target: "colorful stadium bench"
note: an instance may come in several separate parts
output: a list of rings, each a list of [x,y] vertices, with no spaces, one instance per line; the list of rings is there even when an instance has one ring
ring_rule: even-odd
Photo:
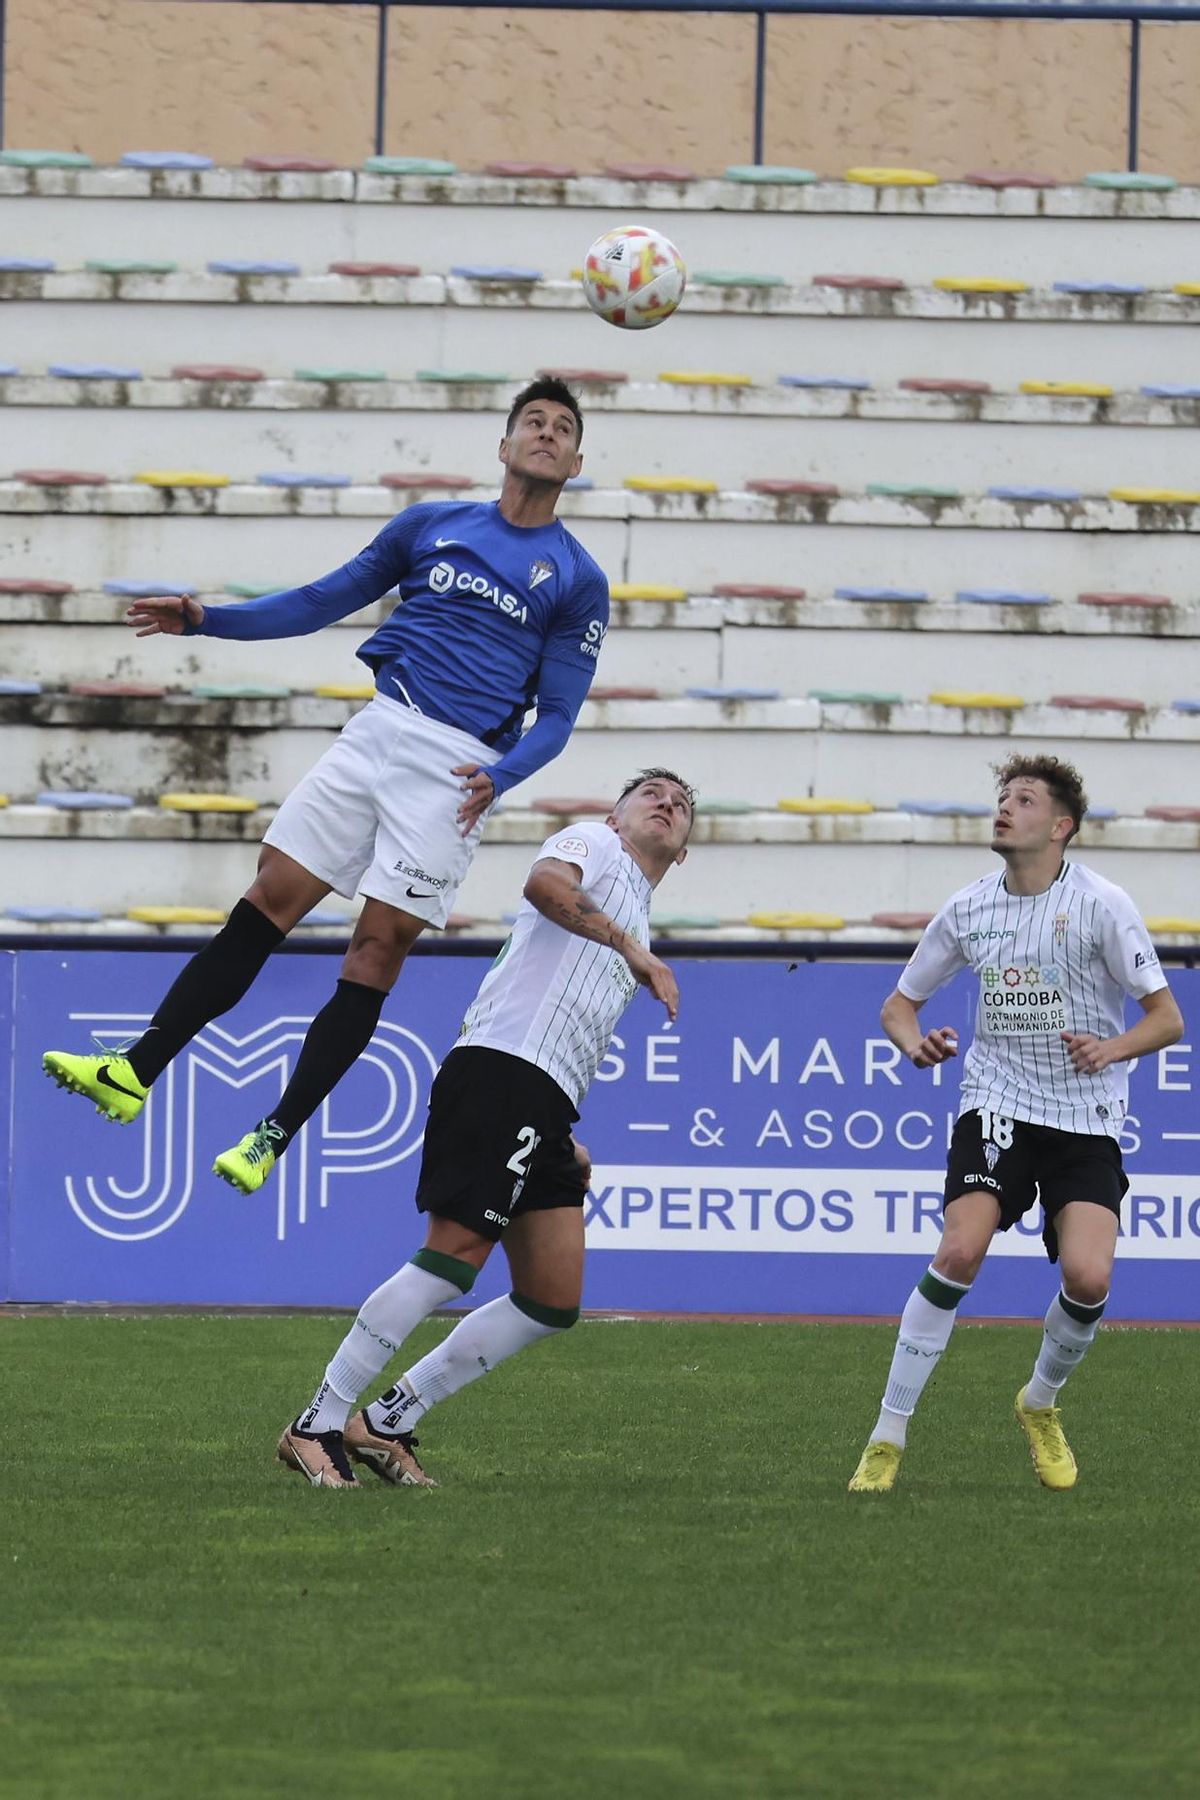
[[[320,157],[267,153],[247,156],[243,160],[242,166],[253,171],[271,173],[294,172],[315,173],[327,173],[338,167],[334,161]]]
[[[133,796],[113,792],[80,790],[76,791],[50,790],[38,794],[36,803],[41,806],[67,811],[126,810],[134,805]]]
[[[945,292],[972,294],[1016,294],[1028,291],[1029,283],[1018,279],[999,277],[962,277],[935,277],[931,286]]]
[[[163,698],[169,691],[164,685],[120,680],[99,679],[78,681],[67,684],[66,692],[72,696],[106,698],[143,698],[152,699]]]
[[[1139,390],[1141,394],[1148,397],[1174,399],[1189,399],[1200,398],[1200,385],[1186,384],[1143,384]]]
[[[1024,394],[1069,397],[1111,398],[1115,390],[1111,385],[1100,382],[1040,380],[1021,381],[1018,390]]]
[[[312,691],[316,697],[346,700],[371,700],[376,690],[373,684],[368,683],[354,684],[342,684],[334,683],[317,685]]]
[[[614,601],[682,602],[688,599],[688,590],[680,586],[642,583],[611,583],[610,588],[610,598]]]
[[[779,477],[758,477],[749,479],[745,483],[745,491],[772,496],[805,496],[815,498],[839,498],[841,489],[834,483]]]
[[[246,683],[242,684],[220,683],[197,684],[189,690],[192,697],[204,699],[262,699],[287,698],[292,693],[290,687],[280,684]]]
[[[27,696],[40,694],[43,690],[42,685],[39,681],[13,678],[0,678],[0,696]]]
[[[746,388],[754,385],[753,377],[747,374],[736,374],[706,371],[689,371],[673,370],[660,372],[659,378],[661,382],[673,385]]]
[[[293,373],[295,379],[325,382],[379,382],[387,379],[386,371],[334,366],[335,367],[304,367],[296,368]]]
[[[143,274],[169,274],[178,272],[179,266],[178,262],[161,260],[100,258],[87,260],[83,266],[90,272],[118,275]]]
[[[783,931],[815,930],[820,931],[839,931],[845,928],[845,919],[839,915],[815,912],[768,911],[748,914],[747,923],[756,928]]]
[[[652,936],[659,933],[680,930],[716,929],[723,923],[718,915],[690,914],[656,915],[651,918],[650,927]]]
[[[474,384],[495,384],[508,382],[510,378],[506,372],[465,369],[418,369],[414,377],[418,382],[441,383],[449,385]]]
[[[483,171],[486,175],[516,179],[544,179],[565,180],[578,177],[578,170],[574,165],[552,162],[500,160],[486,163]]]
[[[869,586],[850,585],[835,587],[834,599],[861,602],[891,602],[918,603],[928,601],[929,597],[927,591],[889,586]]]
[[[6,794],[0,794],[0,808],[6,808],[9,804],[9,796]]]
[[[328,272],[353,277],[415,277],[421,274],[420,265],[382,261],[358,261],[340,260],[328,264]]]
[[[1075,710],[1106,710],[1140,714],[1147,710],[1145,702],[1139,699],[1110,696],[1075,694],[1055,694],[1050,696],[1048,705]]]
[[[872,915],[870,923],[878,927],[910,931],[923,931],[932,921],[934,914],[927,912],[881,911]]]
[[[301,265],[289,259],[210,259],[206,266],[210,274],[225,274],[237,277],[250,276],[298,276],[301,272]]]
[[[875,812],[873,803],[863,800],[809,797],[783,797],[776,802],[776,810],[790,814],[809,815],[861,815]]]
[[[1089,805],[1084,816],[1086,821],[1103,823],[1117,818],[1119,814],[1117,807],[1101,805]]]
[[[896,810],[922,816],[941,817],[966,816],[972,817],[989,816],[993,809],[988,803],[974,801],[902,799],[896,803]]]
[[[1163,934],[1194,936],[1200,935],[1200,920],[1174,916],[1163,916],[1151,917],[1144,918],[1144,924],[1152,936]]]
[[[424,472],[391,472],[379,476],[379,485],[397,490],[426,489],[454,491],[474,487],[474,477],[448,473]]]
[[[62,596],[74,591],[73,583],[45,578],[19,576],[0,577],[0,593],[36,593],[49,596]]]
[[[0,258],[0,273],[41,273],[52,272],[56,266],[53,259],[33,257],[5,256]]]
[[[148,150],[144,151],[127,151],[120,157],[120,163],[124,166],[150,170],[205,170],[215,166],[213,158],[202,154],[167,150]]]
[[[89,923],[98,922],[102,915],[98,910],[86,907],[47,904],[8,907],[5,917],[27,923],[50,924]]]
[[[902,167],[856,166],[845,171],[843,179],[850,183],[886,187],[932,186],[938,184],[940,179],[936,174],[924,170]]]
[[[807,590],[803,588],[773,584],[731,582],[713,584],[712,594],[717,597],[790,600],[801,601],[807,599]]]
[[[743,815],[760,810],[754,803],[747,800],[734,798],[714,798],[702,797],[697,800],[695,810],[696,814],[729,815]]]
[[[1028,704],[1022,697],[1000,693],[952,690],[938,690],[929,694],[928,699],[930,704],[967,710],[989,709],[1015,711],[1021,710]]]
[[[1013,502],[1054,502],[1075,503],[1083,498],[1080,490],[1058,487],[1012,484],[999,484],[986,489],[987,497]]]
[[[1059,184],[1056,177],[1044,173],[1019,170],[980,170],[966,173],[962,178],[964,183],[997,189],[1010,187],[1034,189],[1054,188]]]
[[[954,597],[959,602],[1008,605],[1038,606],[1051,604],[1053,598],[1050,594],[1041,592],[980,587],[957,590]]]
[[[589,491],[594,489],[595,483],[590,477],[580,475],[568,479],[564,484],[564,491]]]
[[[688,280],[692,287],[715,287],[725,289],[745,288],[761,290],[788,286],[787,277],[771,273],[715,269],[690,272]]]
[[[547,797],[534,800],[529,808],[533,813],[560,815],[571,817],[592,816],[606,817],[612,811],[613,801],[611,796],[605,797],[590,796],[586,797]]]
[[[873,275],[846,273],[823,273],[812,276],[812,285],[845,290],[862,290],[880,292],[893,292],[905,290],[908,284],[901,278]]]
[[[806,375],[788,374],[777,377],[778,385],[799,389],[816,389],[827,388],[852,391],[869,391],[872,385],[867,378],[825,374],[817,375]]]
[[[338,473],[282,470],[259,473],[255,478],[257,484],[270,487],[289,488],[309,487],[324,488],[343,488],[352,485],[352,476]]]
[[[624,478],[623,485],[627,490],[642,492],[709,494],[719,492],[719,486],[716,481],[701,478],[687,477],[652,477],[632,476]]]
[[[245,365],[214,363],[182,363],[173,366],[170,372],[173,379],[183,380],[255,382],[265,379],[265,371],[261,368]]]
[[[195,488],[204,487],[223,488],[230,484],[230,476],[226,474],[195,470],[180,469],[176,470],[151,470],[136,472],[132,478],[136,482],[156,488]]]
[[[543,279],[543,270],[525,266],[494,264],[472,264],[453,264],[448,272],[452,276],[484,283],[492,282],[507,284],[530,285]]]
[[[866,495],[910,499],[959,500],[962,496],[958,487],[928,483],[874,482],[866,485]]]
[[[1128,607],[1146,610],[1162,609],[1172,606],[1173,602],[1169,596],[1145,592],[1091,591],[1078,593],[1077,598],[1080,603],[1104,607]]]
[[[147,904],[135,906],[126,910],[125,917],[135,922],[164,925],[179,924],[223,924],[227,915],[219,909],[196,906]]]
[[[40,149],[0,149],[0,164],[28,168],[80,168],[93,166],[91,157],[80,152]]]
[[[990,394],[993,390],[991,383],[979,380],[950,377],[911,377],[901,379],[897,385],[902,390],[942,394],[951,396],[960,395]]]
[[[1083,178],[1083,185],[1103,189],[1123,191],[1170,191],[1177,186],[1175,179],[1169,176],[1137,171],[1103,171],[1086,174]]]
[[[904,696],[897,692],[866,690],[828,689],[809,689],[807,697],[823,704],[884,705],[902,704]]]
[[[728,685],[700,685],[683,690],[688,698],[721,702],[738,701],[773,701],[781,698],[781,689],[769,687]]]
[[[196,813],[248,813],[258,810],[258,801],[248,797],[219,793],[168,793],[159,796],[159,806],[169,811]]]
[[[1200,700],[1193,698],[1183,698],[1170,702],[1170,710],[1189,715],[1194,715],[1200,713]]]
[[[99,363],[55,363],[48,365],[47,374],[57,378],[84,380],[141,380],[141,373],[139,369],[123,365]]]
[[[771,183],[790,185],[808,185],[820,180],[817,172],[806,168],[777,165],[752,164],[748,165],[729,165],[724,172],[724,178],[731,181],[748,184]]]
[[[1145,807],[1145,817],[1170,822],[1200,822],[1200,807],[1184,805],[1157,804]]]
[[[1172,291],[1184,297],[1195,297],[1200,296],[1200,283],[1188,281],[1174,284]]]
[[[1200,503],[1200,492],[1192,490],[1180,490],[1150,487],[1120,487],[1109,490],[1109,499],[1136,504],[1155,504],[1190,505]]]
[[[376,155],[366,159],[362,166],[365,172],[395,175],[449,176],[459,172],[455,163],[439,159],[405,156]]]
[[[678,183],[690,182],[696,179],[696,172],[688,167],[666,164],[631,162],[608,164],[603,172],[610,178],[633,181],[662,181]]]
[[[1056,281],[1053,285],[1053,291],[1077,295],[1135,296],[1147,292],[1146,284],[1106,281]]]
[[[0,363],[0,377],[9,377],[19,375],[19,369],[18,365],[9,363]]]
[[[29,485],[42,486],[53,486],[106,485],[109,478],[103,473],[73,469],[24,469],[14,471],[13,479]]]
[[[102,585],[102,591],[120,597],[192,596],[198,592],[196,584],[134,579],[105,581]]]

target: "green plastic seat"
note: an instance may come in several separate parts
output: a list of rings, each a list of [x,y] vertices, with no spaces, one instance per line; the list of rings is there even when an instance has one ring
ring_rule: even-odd
[[[903,703],[903,695],[897,692],[814,689],[808,691],[807,697],[828,704],[842,704],[887,705]]]
[[[955,487],[923,483],[876,482],[867,484],[865,492],[870,496],[956,500],[962,498],[961,491]]]
[[[93,167],[91,158],[86,154],[68,151],[28,149],[9,149],[0,151],[0,164],[29,168],[58,167]]]
[[[1175,178],[1165,175],[1136,171],[1111,171],[1089,173],[1083,177],[1083,185],[1101,189],[1123,191],[1171,191],[1178,185]]]
[[[292,692],[288,686],[276,684],[236,684],[212,683],[195,685],[190,691],[195,698],[239,699],[288,698]]]
[[[734,815],[747,814],[760,809],[752,802],[744,799],[701,798],[696,803],[695,810],[696,814],[721,815]]]
[[[141,273],[146,274],[168,274],[177,272],[179,267],[178,262],[166,260],[98,258],[86,260],[85,267],[88,271],[117,275]]]
[[[712,929],[720,927],[721,921],[717,915],[691,914],[653,916],[650,920],[651,934],[669,930]]]
[[[368,158],[362,166],[366,172],[397,175],[416,175],[447,176],[457,174],[457,165],[453,162],[430,158],[403,156],[375,155]]]
[[[344,382],[348,381],[373,382],[387,380],[386,371],[360,369],[349,367],[302,367],[294,370],[293,379],[329,382]]]
[[[462,369],[456,370],[418,369],[416,373],[416,381],[423,382],[453,384],[493,384],[507,382],[512,378],[505,372]]]
[[[786,278],[778,274],[730,270],[693,271],[689,278],[691,285],[730,288],[742,287],[760,289],[767,289],[788,286]]]
[[[280,591],[279,584],[249,583],[231,582],[226,584],[223,591],[237,598],[252,599]]]
[[[730,165],[724,172],[724,179],[742,183],[772,183],[798,185],[808,185],[821,179],[816,171],[804,168],[779,165],[754,165]]]

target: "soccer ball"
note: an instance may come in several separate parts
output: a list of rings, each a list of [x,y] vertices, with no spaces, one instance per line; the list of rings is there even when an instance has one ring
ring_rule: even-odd
[[[631,225],[611,230],[597,239],[587,252],[582,273],[582,286],[589,306],[606,322],[625,329],[643,329],[657,325],[673,313],[681,301],[686,283],[686,267],[678,250],[665,236],[650,227]]]

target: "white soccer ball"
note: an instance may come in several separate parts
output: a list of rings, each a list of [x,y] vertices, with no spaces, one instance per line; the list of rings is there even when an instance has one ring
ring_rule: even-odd
[[[582,272],[582,285],[589,307],[608,323],[626,329],[644,329],[659,324],[677,310],[686,286],[686,267],[678,250],[663,234],[646,226],[630,225],[614,229],[597,238],[587,253]]]

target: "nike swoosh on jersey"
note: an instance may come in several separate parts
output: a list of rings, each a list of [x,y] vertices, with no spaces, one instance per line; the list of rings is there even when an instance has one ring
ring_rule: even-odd
[[[462,547],[459,540],[437,538],[435,541],[435,547],[441,548],[448,547]]]

